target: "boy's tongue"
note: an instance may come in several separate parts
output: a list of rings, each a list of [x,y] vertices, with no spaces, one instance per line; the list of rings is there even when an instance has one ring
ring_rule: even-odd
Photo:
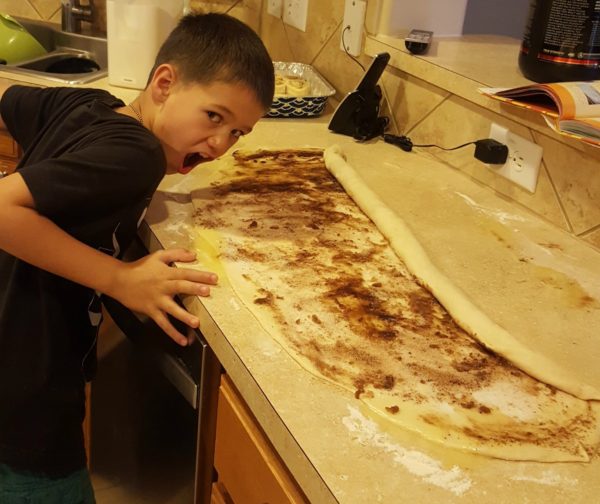
[[[179,167],[178,172],[178,173],[183,174],[187,174],[194,168],[193,164],[188,166],[183,165]]]

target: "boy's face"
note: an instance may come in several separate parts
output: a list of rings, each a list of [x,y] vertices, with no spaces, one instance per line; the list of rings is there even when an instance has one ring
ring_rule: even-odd
[[[249,133],[265,112],[255,95],[245,84],[217,82],[207,84],[184,84],[174,78],[171,82],[156,80],[156,88],[152,90],[157,105],[151,130],[160,141],[167,159],[167,173],[188,173],[197,164],[209,161],[223,155],[242,136]]]

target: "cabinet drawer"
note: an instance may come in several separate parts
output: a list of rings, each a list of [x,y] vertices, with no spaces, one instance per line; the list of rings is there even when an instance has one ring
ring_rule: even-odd
[[[0,156],[2,156],[17,159],[19,156],[19,149],[17,144],[9,134],[5,132],[0,132]]]
[[[258,425],[252,414],[227,376],[223,375],[219,392],[215,454],[215,467],[218,473],[218,480],[224,487],[235,504],[271,504],[304,503],[308,502],[295,481]]]

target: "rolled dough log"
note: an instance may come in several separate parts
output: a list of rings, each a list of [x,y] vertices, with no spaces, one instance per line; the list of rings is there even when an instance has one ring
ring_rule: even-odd
[[[600,399],[600,391],[588,384],[578,381],[558,363],[545,358],[542,354],[527,347],[497,324],[485,313],[462,291],[451,282],[429,259],[428,255],[405,222],[385,205],[345,160],[339,146],[332,146],[324,151],[325,164],[355,202],[373,222],[390,243],[395,252],[423,286],[435,296],[459,325],[489,349],[502,356],[533,377],[583,399]]]

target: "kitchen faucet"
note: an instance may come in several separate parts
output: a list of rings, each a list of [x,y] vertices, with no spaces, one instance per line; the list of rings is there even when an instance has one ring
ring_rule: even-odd
[[[81,6],[80,0],[61,0],[61,27],[62,31],[74,33],[81,33],[81,22],[84,21],[91,23],[93,20],[95,13],[94,3],[93,0],[88,0],[88,5]]]

